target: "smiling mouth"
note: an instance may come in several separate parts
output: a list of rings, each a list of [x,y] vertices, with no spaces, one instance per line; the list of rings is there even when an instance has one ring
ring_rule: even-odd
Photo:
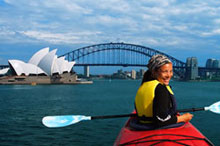
[[[169,78],[164,78],[166,79],[162,79],[168,81],[171,79]]]

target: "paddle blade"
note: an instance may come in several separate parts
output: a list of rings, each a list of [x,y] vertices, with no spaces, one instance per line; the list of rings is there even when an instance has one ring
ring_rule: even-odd
[[[77,123],[83,120],[91,120],[91,117],[90,116],[74,115],[65,115],[63,116],[47,116],[42,119],[42,123],[47,127],[52,128],[59,127],[63,127],[73,124]]]
[[[217,102],[208,107],[205,107],[205,110],[209,110],[215,113],[216,113],[220,114],[220,101]]]

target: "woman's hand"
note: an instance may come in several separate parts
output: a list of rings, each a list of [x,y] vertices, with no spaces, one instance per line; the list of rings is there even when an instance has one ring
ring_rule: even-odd
[[[185,113],[185,114],[178,116],[177,117],[177,123],[184,122],[188,122],[192,119],[193,115],[189,113]]]

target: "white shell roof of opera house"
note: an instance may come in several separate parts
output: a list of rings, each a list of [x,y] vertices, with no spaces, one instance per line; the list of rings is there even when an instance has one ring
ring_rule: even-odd
[[[48,47],[40,50],[33,55],[28,62],[29,63],[26,63],[20,60],[8,60],[9,64],[10,64],[10,68],[13,68],[17,75],[22,75],[22,74],[26,75],[35,74],[35,75],[40,74],[52,75],[55,73],[62,74],[65,72],[70,72],[75,63],[74,61],[72,62],[67,62],[69,61],[65,60],[65,57],[60,57],[58,58],[56,54],[57,50],[58,49],[55,49],[51,51],[49,51],[49,47]],[[0,72],[1,74],[1,69]]]

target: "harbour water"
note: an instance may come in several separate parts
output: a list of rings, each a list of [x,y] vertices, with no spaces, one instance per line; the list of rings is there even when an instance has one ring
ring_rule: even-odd
[[[127,114],[133,111],[134,107],[134,98],[141,81],[139,80],[96,80],[93,84],[87,85],[38,85],[34,86],[26,85],[0,85],[0,146],[22,146],[26,145],[31,146],[60,146],[112,146],[121,128],[127,120],[127,118],[84,121],[67,127],[59,128],[47,128],[42,125],[41,121],[44,116],[51,115],[92,115],[90,116],[104,115]],[[195,107],[200,107],[207,106],[219,100],[220,100],[220,82],[178,82],[172,81],[171,84],[177,100],[179,109]],[[220,127],[219,125],[220,115],[207,111],[193,112],[194,116],[192,123],[206,136],[216,145],[220,145]]]

